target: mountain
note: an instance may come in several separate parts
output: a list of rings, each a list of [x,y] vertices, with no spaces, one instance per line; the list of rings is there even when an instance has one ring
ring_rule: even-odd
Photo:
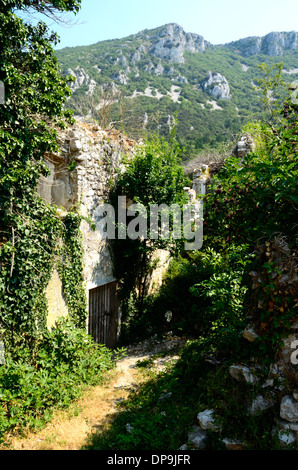
[[[57,51],[57,57],[61,64],[64,75],[70,74],[76,78],[71,84],[73,94],[68,104],[77,114],[98,118],[104,126],[111,120],[133,137],[141,137],[145,133],[158,132],[168,134],[175,114],[178,118],[177,136],[180,142],[186,149],[186,157],[193,156],[204,148],[215,147],[226,141],[239,132],[245,123],[252,119],[263,115],[256,86],[256,81],[261,73],[258,65],[265,62],[269,65],[283,62],[285,80],[290,82],[298,78],[298,32],[273,32],[263,37],[249,37],[225,44],[213,45],[198,34],[185,32],[180,25],[172,23],[150,30],[145,30],[125,38],[99,42],[93,45],[67,48]]]
[[[291,32],[272,32],[263,37],[250,37],[242,39],[238,41],[232,42],[227,44],[227,46],[244,57],[250,57],[250,56],[262,53],[269,56],[282,56],[287,51],[293,51],[298,48],[298,32],[293,31]]]

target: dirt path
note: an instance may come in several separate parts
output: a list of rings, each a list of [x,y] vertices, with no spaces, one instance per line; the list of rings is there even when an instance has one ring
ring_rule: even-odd
[[[81,399],[75,402],[68,410],[56,412],[51,421],[44,429],[38,432],[29,432],[24,438],[16,437],[11,437],[9,441],[9,447],[5,446],[5,449],[16,450],[80,450],[91,433],[103,431],[113,419],[117,412],[117,401],[127,398],[131,390],[144,381],[144,377],[136,366],[137,361],[142,360],[147,358],[157,350],[155,349],[148,353],[141,347],[129,350],[128,356],[118,362],[116,369],[110,372],[110,376],[105,384],[93,387],[88,390]],[[173,346],[173,342],[162,343],[166,349]],[[156,367],[162,367],[162,358],[156,362]]]

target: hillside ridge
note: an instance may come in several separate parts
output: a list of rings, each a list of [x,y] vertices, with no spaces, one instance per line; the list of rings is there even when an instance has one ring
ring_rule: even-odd
[[[223,143],[232,135],[239,133],[244,124],[254,119],[263,117],[255,81],[262,75],[257,65],[265,62],[270,66],[282,60],[284,64],[285,80],[290,82],[298,78],[297,62],[298,58],[298,32],[272,32],[263,37],[250,37],[222,45],[213,45],[198,34],[185,32],[181,25],[170,23],[152,30],[147,29],[121,39],[101,41],[93,45],[62,49],[56,52],[63,74],[73,76],[75,81],[70,84],[73,94],[68,104],[78,115],[97,119],[105,127],[102,115],[121,126],[126,133],[133,137],[142,137],[142,133],[158,132],[162,135],[168,135],[174,114],[178,115],[178,136],[181,146],[185,147],[187,156],[195,155],[204,148],[213,148]],[[121,112],[127,108],[126,116]]]

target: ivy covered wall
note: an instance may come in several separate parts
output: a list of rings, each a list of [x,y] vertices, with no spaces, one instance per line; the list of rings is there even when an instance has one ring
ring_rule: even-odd
[[[106,132],[93,123],[77,122],[63,130],[59,130],[57,140],[60,147],[60,151],[46,155],[46,161],[51,173],[39,180],[39,193],[46,202],[56,207],[64,229],[59,242],[61,252],[52,267],[50,279],[46,292],[46,297],[48,301],[48,325],[52,325],[59,316],[74,315],[85,327],[88,311],[88,296],[89,290],[107,283],[114,281],[113,270],[108,244],[102,229],[102,208],[104,203],[108,202],[109,192],[117,176],[117,172],[121,165],[121,157],[124,153],[129,155],[133,153],[133,142],[126,139],[118,132]]]

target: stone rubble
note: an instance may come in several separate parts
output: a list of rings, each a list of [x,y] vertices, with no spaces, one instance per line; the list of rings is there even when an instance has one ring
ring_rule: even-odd
[[[234,380],[246,383],[249,386],[257,386],[265,391],[259,394],[247,405],[247,416],[256,416],[266,412],[272,408],[278,410],[278,416],[275,416],[271,432],[273,437],[275,437],[282,448],[288,448],[298,443],[298,398],[297,381],[289,394],[289,385],[286,375],[289,365],[285,366],[285,361],[289,361],[289,354],[283,354],[284,350],[288,351],[289,345],[293,338],[298,338],[298,324],[294,322],[291,329],[293,333],[290,338],[285,338],[284,343],[284,349],[281,349],[276,362],[270,365],[268,376],[262,379],[256,376],[256,372],[263,370],[255,365],[249,367],[242,364],[235,364],[230,367],[229,371],[231,376]],[[206,409],[198,413],[197,418],[198,425],[194,426],[188,434],[188,441],[181,446],[179,450],[187,450],[192,449],[203,450],[208,449],[208,436],[207,431],[211,431],[219,433],[221,437],[221,441],[227,450],[241,450],[245,448],[245,443],[236,439],[224,437],[224,430],[221,425],[216,423],[220,422],[213,409]],[[251,336],[242,335],[247,341],[251,341]],[[251,330],[251,325],[248,325],[246,331]]]

